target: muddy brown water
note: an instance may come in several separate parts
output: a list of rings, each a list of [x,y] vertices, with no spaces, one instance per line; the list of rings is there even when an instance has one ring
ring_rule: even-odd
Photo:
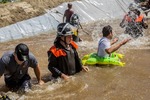
[[[70,78],[67,82],[60,79],[53,81],[48,81],[50,74],[47,67],[48,62],[47,59],[47,51],[52,44],[55,38],[56,33],[47,33],[32,37],[18,40],[15,40],[3,43],[0,44],[0,57],[5,52],[9,50],[13,50],[17,44],[21,42],[25,43],[29,46],[30,50],[37,58],[39,62],[42,75],[42,79],[46,81],[45,85],[40,86],[36,84],[35,76],[32,69],[29,70],[29,72],[32,77],[32,81],[33,85],[32,89],[27,92],[27,93],[22,95],[8,91],[7,90],[4,85],[3,76],[0,80],[0,91],[5,93],[13,100],[71,100],[149,100],[150,96],[150,57],[150,48],[149,29],[145,31],[145,36],[137,39],[133,39],[128,43],[119,49],[117,52],[124,54],[126,56],[121,60],[127,64],[123,67],[113,66],[100,66],[102,67],[89,66],[90,71],[88,73],[82,72],[75,75]],[[118,26],[119,20],[114,21],[109,21],[104,23],[100,22],[91,23],[84,26],[84,30],[85,30],[91,34],[87,35],[84,31],[80,31],[80,35],[83,40],[81,43],[78,43],[79,47],[78,51],[81,58],[86,54],[93,52],[96,52],[99,35],[103,26],[109,24],[113,26],[114,30],[115,37],[119,37],[120,42],[122,39],[130,37],[121,33],[124,31]]]

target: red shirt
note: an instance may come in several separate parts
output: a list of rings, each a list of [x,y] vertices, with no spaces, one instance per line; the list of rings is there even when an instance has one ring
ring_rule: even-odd
[[[64,16],[66,17],[66,21],[64,22],[70,22],[70,19],[73,13],[74,13],[71,9],[67,9],[65,12]]]

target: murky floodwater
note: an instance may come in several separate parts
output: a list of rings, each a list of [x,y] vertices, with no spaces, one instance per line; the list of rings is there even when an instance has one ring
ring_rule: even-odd
[[[44,34],[30,38],[19,40],[12,41],[0,44],[0,57],[6,50],[13,50],[18,43],[22,42],[26,43],[29,47],[31,52],[36,56],[40,64],[42,74],[42,78],[47,82],[42,86],[36,85],[35,76],[32,69],[29,70],[32,77],[33,86],[32,90],[29,90],[26,94],[22,95],[10,92],[5,88],[3,78],[3,76],[0,80],[0,91],[4,92],[8,95],[14,100],[71,100],[149,100],[150,96],[150,60],[149,62],[150,56],[150,38],[149,40],[150,34],[149,29],[145,33],[144,37],[141,37],[137,39],[133,39],[128,43],[119,49],[118,52],[125,55],[124,59],[121,60],[126,63],[125,67],[116,67],[118,66],[110,67],[95,67],[89,66],[90,70],[88,73],[82,72],[75,75],[71,77],[69,81],[64,81],[60,79],[52,81],[48,81],[49,79],[50,73],[47,68],[48,61],[47,60],[47,51],[52,44],[55,37],[55,33],[48,34]],[[98,34],[100,33],[103,26],[108,24],[108,22],[106,23],[97,22],[84,26],[85,30],[92,35],[88,35],[84,32],[82,30],[80,34],[83,40],[79,45],[79,54],[81,58],[86,54],[97,51]],[[123,34],[123,30],[118,26],[119,21],[109,21],[109,24],[113,26],[115,35],[115,37],[119,37],[120,41],[130,36]]]

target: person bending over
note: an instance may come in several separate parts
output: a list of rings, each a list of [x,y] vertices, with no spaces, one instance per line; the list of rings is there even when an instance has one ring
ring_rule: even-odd
[[[9,51],[5,53],[4,54],[1,58],[0,61],[0,77],[4,74],[5,83],[8,88],[12,91],[17,92],[17,91],[24,92],[27,90],[25,89],[29,89],[31,88],[31,84],[30,80],[31,78],[28,72],[29,67],[33,68],[39,84],[42,85],[44,83],[41,79],[41,73],[40,75],[39,65],[35,57],[34,56],[29,50],[28,46],[26,44],[20,43],[15,47],[15,51]]]

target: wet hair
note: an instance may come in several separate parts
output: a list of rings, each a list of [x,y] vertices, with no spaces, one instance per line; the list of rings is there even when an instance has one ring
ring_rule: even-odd
[[[106,25],[108,26],[103,27],[102,32],[104,37],[107,37],[111,32],[112,34],[112,27],[110,25]]]

